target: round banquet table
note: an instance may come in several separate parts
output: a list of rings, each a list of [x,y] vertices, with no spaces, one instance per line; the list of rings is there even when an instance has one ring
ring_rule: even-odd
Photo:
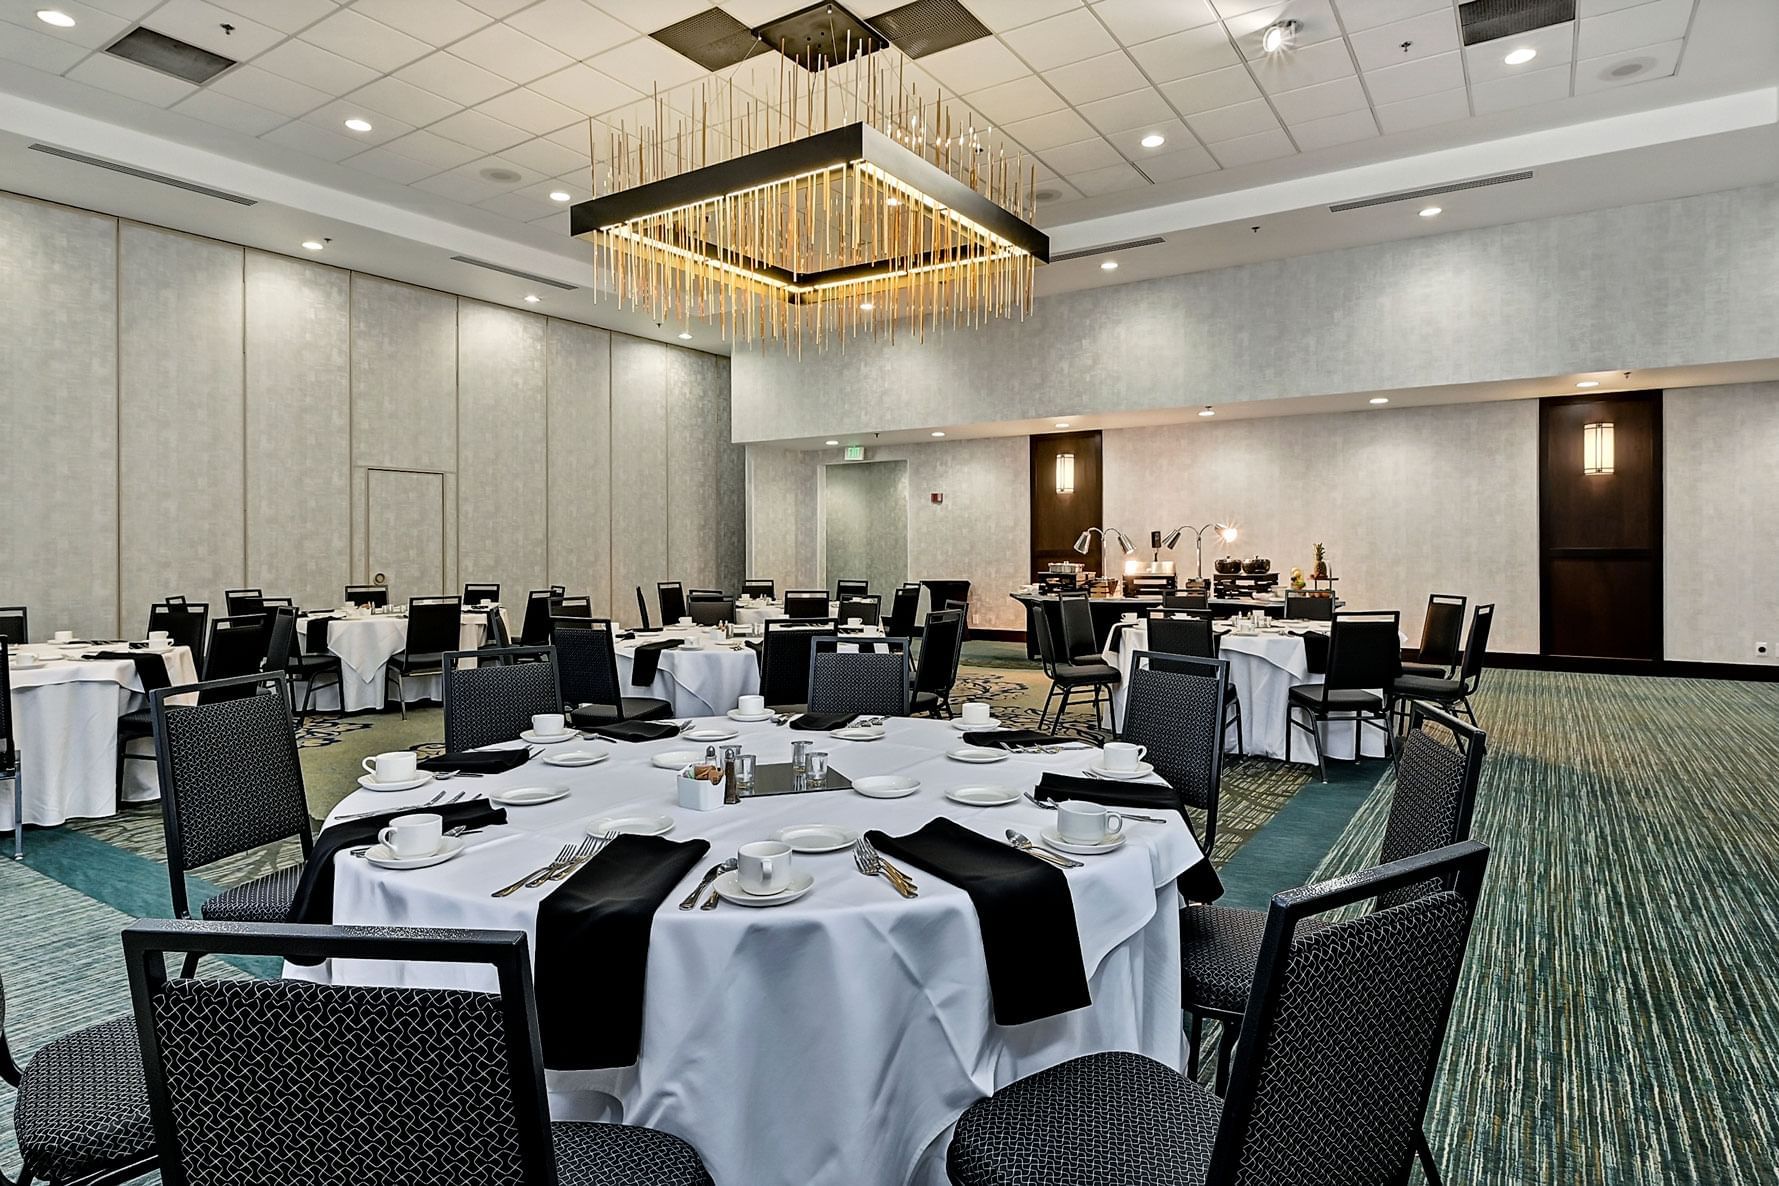
[[[311,707],[324,711],[355,711],[383,708],[386,698],[385,669],[389,658],[405,649],[408,623],[405,613],[341,616],[334,614],[304,615],[298,625],[299,638],[307,651],[309,622],[328,617],[327,650],[341,658],[342,678],[339,687],[329,684],[317,692]],[[479,648],[486,634],[486,610],[472,609],[461,613],[459,649],[472,650]],[[406,699],[410,703],[441,698],[439,676],[415,676],[406,680]]]
[[[671,701],[674,715],[684,717],[716,716],[737,707],[740,696],[758,693],[760,685],[758,653],[739,640],[725,640],[720,628],[672,628],[615,644],[619,683],[625,695],[652,697]],[[661,651],[654,680],[640,687],[630,682],[636,648],[651,641],[698,638],[702,646],[690,650],[686,645]]]
[[[1242,711],[1242,739],[1246,754],[1284,760],[1286,750],[1288,694],[1292,686],[1323,683],[1323,674],[1309,670],[1304,638],[1281,629],[1267,629],[1251,635],[1237,634],[1224,623],[1216,623],[1218,656],[1228,662],[1230,683],[1236,688]],[[1119,721],[1123,720],[1125,695],[1133,652],[1147,649],[1146,621],[1114,629],[1102,657],[1119,670],[1120,682],[1115,691]],[[1328,742],[1328,758],[1350,760],[1354,758],[1354,726],[1348,721],[1331,721],[1323,726]],[[1290,742],[1292,761],[1314,765],[1317,761],[1317,744],[1313,735],[1299,729]],[[1384,733],[1368,724],[1359,728],[1361,755],[1369,757],[1384,756]],[[1289,627],[1327,633],[1327,623],[1294,620]],[[1237,749],[1234,729],[1226,732],[1226,753]]]
[[[570,797],[548,805],[509,809],[509,824],[479,834],[462,857],[429,869],[389,873],[344,853],[336,858],[334,921],[338,924],[520,929],[533,939],[541,888],[493,899],[490,891],[545,863],[603,813],[644,811],[673,817],[672,839],[707,838],[712,850],[655,914],[648,951],[641,1058],[633,1067],[548,1075],[553,1119],[624,1121],[675,1133],[694,1143],[718,1182],[766,1186],[940,1186],[949,1127],[969,1104],[1024,1076],[1085,1053],[1136,1050],[1176,1068],[1183,1065],[1176,877],[1203,859],[1189,829],[1171,813],[1163,824],[1127,822],[1128,843],[1067,872],[1093,1005],[1017,1027],[994,1024],[977,917],[966,893],[933,874],[917,872],[921,896],[904,901],[882,879],[861,876],[848,852],[794,858],[816,881],[808,896],[777,908],[676,909],[707,866],[787,825],[819,821],[904,835],[942,814],[998,840],[1010,825],[1034,837],[1054,814],[1024,801],[1000,808],[970,808],[945,800],[944,789],[985,782],[1030,789],[1045,770],[1080,770],[1096,750],[1077,749],[977,766],[943,756],[960,738],[947,722],[892,719],[882,740],[855,743],[764,724],[738,724],[738,741],[764,763],[787,761],[793,739],[818,739],[841,774],[907,773],[923,783],[910,798],[877,801],[849,791],[763,797],[702,814],[676,807],[675,772],[652,767],[649,756],[686,743],[610,743],[611,759],[589,768],[559,769],[535,761],[507,774],[452,785],[481,795],[502,787],[555,783],[570,787]],[[492,988],[486,974],[456,967],[335,961],[329,966],[286,969],[289,976],[346,983]],[[336,807],[336,816],[422,803],[437,791],[430,785],[396,795],[357,791]],[[597,983],[587,985],[586,1024],[600,1026]]]
[[[735,623],[757,628],[763,621],[781,619],[787,616],[781,602],[766,600],[758,601],[738,601],[734,614]]]
[[[118,717],[147,703],[142,680],[134,663],[123,660],[81,660],[80,653],[123,650],[125,644],[97,645],[90,643],[64,648],[38,643],[24,649],[52,660],[35,669],[11,669],[13,729],[22,760],[24,821],[37,825],[58,825],[70,818],[111,816],[116,811]],[[153,761],[124,762],[124,798],[130,802],[159,798],[157,767]],[[189,647],[175,646],[161,653],[171,687],[195,683],[198,677]],[[0,831],[15,827],[13,798],[10,785],[0,795]],[[153,753],[152,739],[142,738],[132,743],[131,752]]]

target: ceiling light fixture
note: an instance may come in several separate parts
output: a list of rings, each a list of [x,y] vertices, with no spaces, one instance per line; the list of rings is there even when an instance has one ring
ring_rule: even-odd
[[[1151,133],[1143,137],[1140,142],[1141,146],[1147,149],[1155,149],[1163,146],[1166,142],[1166,137],[1158,133]]]
[[[1597,387],[1600,385],[1599,381],[1589,380],[1576,382],[1576,387],[1580,389],[1588,389]]]
[[[523,299],[526,303],[534,304],[539,302],[541,298],[535,294],[526,294]]]
[[[46,9],[36,11],[37,18],[44,23],[60,28],[73,28],[77,23],[75,19],[62,11],[53,9]]]
[[[572,200],[572,196],[568,191],[557,190],[552,192],[548,195],[551,201],[562,203],[568,202]]]
[[[1372,397],[1368,402],[1372,405],[1387,405],[1390,401],[1388,397]]]
[[[1299,24],[1293,20],[1284,20],[1275,23],[1264,30],[1261,43],[1263,51],[1268,54],[1277,53],[1289,47]]]
[[[368,121],[360,117],[353,117],[344,121],[344,126],[353,132],[362,133],[367,133],[373,130],[373,125]]]
[[[930,435],[935,438],[942,438],[946,435],[945,431],[932,431]]]
[[[1102,271],[1108,272],[1117,270],[1119,266],[1118,261],[1109,259],[1101,263],[1100,267]]]
[[[1215,416],[1215,411],[1211,406],[1207,405],[1198,414],[1199,417],[1204,418]]]
[[[324,249],[324,242],[317,240],[308,240],[301,243],[302,247],[309,251],[318,252]]]
[[[1506,65],[1516,66],[1531,62],[1537,55],[1537,51],[1529,47],[1521,47],[1509,52],[1503,59]]]
[[[1437,216],[1443,212],[1441,207],[1435,205],[1422,208],[1419,212],[1419,216],[1423,218],[1432,218]]]
[[[1054,426],[1057,429],[1068,429],[1071,423],[1064,421],[1060,422],[1056,422]]]
[[[867,312],[874,310],[875,306],[873,302],[866,300],[859,305],[860,311]]]
[[[685,340],[687,341],[692,340],[693,335],[689,332],[681,332],[678,336],[680,340]]]
[[[835,447],[841,443],[837,440],[831,439],[824,442],[826,446]]]

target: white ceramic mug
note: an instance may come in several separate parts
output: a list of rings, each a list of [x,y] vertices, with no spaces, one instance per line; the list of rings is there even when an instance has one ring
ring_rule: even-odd
[[[417,755],[411,750],[387,752],[363,759],[360,766],[378,783],[386,784],[410,781],[417,776]]]
[[[962,707],[962,720],[967,724],[987,724],[992,718],[990,705],[985,702],[965,702]]]
[[[566,717],[558,712],[549,714],[536,714],[531,717],[531,726],[534,734],[544,737],[556,737],[562,735],[566,730]]]
[[[1102,763],[1105,769],[1115,771],[1135,771],[1147,753],[1146,746],[1123,742],[1107,742],[1102,748]]]
[[[862,617],[848,617],[844,624],[849,628],[862,628],[864,624]]]
[[[1065,840],[1087,844],[1100,844],[1121,833],[1124,821],[1120,815],[1100,804],[1074,800],[1066,800],[1056,804],[1057,831]]]
[[[682,628],[693,628],[696,624],[695,619],[689,616],[682,616],[677,621],[677,625]]]
[[[765,707],[763,695],[741,695],[738,699],[738,712],[743,715],[757,715],[763,712]]]
[[[147,640],[155,649],[162,649],[171,646],[171,637],[168,631],[160,630],[148,631]]]
[[[64,644],[74,642],[74,633],[70,630],[56,630],[52,637],[52,641],[58,644]]]
[[[778,842],[756,842],[741,846],[738,852],[738,882],[745,892],[756,895],[768,895],[780,892],[789,886],[792,874],[792,850],[788,845]]]
[[[398,817],[379,832],[379,842],[397,858],[405,859],[431,856],[438,852],[443,842],[443,821],[440,815],[432,813],[417,813]]]

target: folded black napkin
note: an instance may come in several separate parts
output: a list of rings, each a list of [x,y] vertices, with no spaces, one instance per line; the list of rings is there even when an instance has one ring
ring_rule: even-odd
[[[678,725],[662,722],[637,720],[616,722],[589,730],[593,735],[628,742],[648,742],[662,740],[677,736],[681,732]]]
[[[636,647],[633,656],[630,681],[632,686],[645,687],[651,684],[656,677],[661,652],[665,650],[680,647],[685,640],[678,638],[670,638],[642,644]]]
[[[620,835],[539,904],[536,929],[535,992],[545,1066],[562,1071],[632,1065],[640,1055],[647,956],[654,913],[710,849],[708,840],[677,842],[658,837]],[[590,995],[600,1008],[601,1020],[593,1024],[587,1015]]]
[[[123,651],[100,651],[83,654],[83,659],[126,661],[133,663],[143,686],[144,693],[169,687],[170,682],[164,658],[161,654]]]
[[[437,807],[411,805],[372,815],[335,824],[324,829],[315,839],[290,907],[287,922],[332,925],[333,919],[334,885],[334,856],[349,848],[377,843],[380,831],[396,817],[423,812],[441,815],[446,831],[456,827],[479,828],[507,823],[506,809],[494,808],[486,798]]]
[[[324,654],[328,652],[329,631],[333,618],[328,616],[310,618],[305,625],[306,645],[307,652],[311,654]]]
[[[1005,1026],[1026,1023],[1088,1006],[1091,1002],[1069,886],[1062,870],[942,817],[903,837],[892,837],[874,830],[867,834],[881,852],[939,876],[967,892],[978,915],[996,1023]]]
[[[1034,798],[1043,803],[1077,799],[1117,808],[1123,807],[1141,810],[1174,810],[1180,814],[1201,853],[1204,847],[1178,793],[1163,784],[1135,782],[1112,782],[1088,777],[1046,772],[1033,792]],[[1224,890],[1216,870],[1208,858],[1201,856],[1200,860],[1181,874],[1177,881],[1180,890],[1191,902],[1213,902],[1222,896]]]
[[[641,635],[652,635],[662,633],[664,628],[654,627],[639,627],[633,629],[620,632],[615,637],[617,641],[626,641],[631,640]]]
[[[1063,737],[1033,730],[987,730],[983,731],[968,731],[963,734],[964,743],[972,746],[1011,749],[1031,746],[1082,743],[1084,739],[1076,737]]]
[[[421,760],[418,764],[418,769],[435,772],[466,772],[490,774],[507,772],[525,764],[529,760],[530,752],[526,747],[447,753]]]
[[[847,727],[861,714],[853,713],[809,713],[805,712],[792,720],[788,727],[793,730],[810,731],[826,731]]]
[[[1310,630],[1293,630],[1288,632],[1303,639],[1308,671],[1315,674],[1326,674],[1329,646],[1329,635],[1325,632]]]

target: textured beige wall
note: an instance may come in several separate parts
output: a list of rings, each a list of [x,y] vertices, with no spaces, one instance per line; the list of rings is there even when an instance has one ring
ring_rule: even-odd
[[[457,473],[458,568],[461,581],[500,582],[504,599],[515,604],[524,591],[545,587],[548,568],[548,504],[545,317],[462,299],[458,304],[457,357],[458,448]]]
[[[888,612],[892,591],[908,579],[908,467],[905,461],[877,461],[823,466],[823,526],[826,587],[832,590],[840,579],[865,580]]]

